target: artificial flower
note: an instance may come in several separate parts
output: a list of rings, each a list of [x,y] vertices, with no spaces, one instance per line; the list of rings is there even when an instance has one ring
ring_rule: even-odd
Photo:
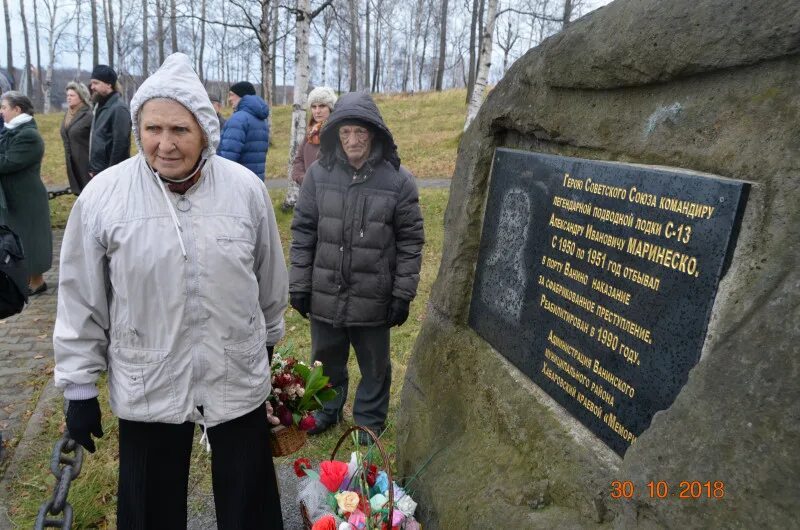
[[[337,525],[334,516],[330,515],[326,515],[315,521],[312,527],[312,530],[337,530]]]
[[[358,493],[350,491],[345,491],[335,495],[338,506],[342,513],[348,514],[354,512],[358,508],[360,500]]]
[[[380,471],[377,475],[374,484],[374,489],[378,492],[385,494],[388,490],[389,484],[388,477],[385,471]]]
[[[371,489],[375,484],[378,472],[376,464],[369,464],[365,463],[366,473],[367,477],[366,477],[368,485]]]
[[[417,504],[410,495],[405,495],[401,498],[395,502],[395,508],[403,513],[407,516],[412,516],[416,510]]]
[[[316,421],[313,415],[309,414],[302,418],[298,425],[301,430],[306,431],[310,430],[316,427]]]
[[[279,419],[281,424],[287,427],[291,426],[293,422],[292,412],[284,405],[279,405],[276,410],[276,415]]]
[[[294,463],[294,471],[297,476],[301,478],[307,476],[305,470],[305,469],[309,469],[312,467],[309,458],[297,458]]]
[[[341,522],[339,525],[338,530],[353,530],[354,527],[349,523],[347,522]]]
[[[331,460],[320,462],[320,480],[331,493],[336,493],[347,474],[348,466],[343,462]]]
[[[386,496],[380,493],[374,495],[370,500],[370,506],[373,511],[379,511],[384,505],[388,500]]]
[[[348,523],[358,529],[363,529],[366,525],[366,517],[364,513],[360,510],[356,510],[355,512],[351,513],[348,519]]]

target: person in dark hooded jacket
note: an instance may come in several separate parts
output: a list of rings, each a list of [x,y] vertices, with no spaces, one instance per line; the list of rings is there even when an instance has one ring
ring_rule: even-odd
[[[269,114],[269,108],[266,102],[255,93],[255,89],[250,82],[239,82],[231,86],[228,98],[235,110],[231,117],[225,122],[217,154],[225,158],[238,163],[249,169],[263,181],[265,178],[266,158],[269,145],[269,126],[266,120]]]
[[[391,327],[402,325],[408,317],[410,303],[416,295],[424,240],[423,223],[415,180],[409,171],[401,165],[393,138],[372,98],[367,93],[347,93],[340,98],[321,133],[319,160],[310,166],[303,181],[291,226],[292,240],[290,255],[290,304],[304,317],[310,319],[313,359],[322,362],[339,396],[315,414],[316,426],[309,434],[321,433],[340,421],[348,387],[347,361],[351,343],[355,350],[362,376],[352,411],[355,423],[380,433],[384,428],[388,411],[391,376],[389,349]],[[368,443],[368,436],[361,436],[361,443]]]

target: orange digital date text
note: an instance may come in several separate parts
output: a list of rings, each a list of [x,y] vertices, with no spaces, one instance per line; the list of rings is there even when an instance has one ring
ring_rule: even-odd
[[[656,499],[676,498],[693,500],[700,499],[722,499],[725,495],[725,486],[724,481],[680,481],[676,487],[663,480],[661,481],[651,481],[646,484],[641,495]],[[637,493],[637,489],[633,481],[627,480],[623,481],[611,481],[611,499],[632,499]]]

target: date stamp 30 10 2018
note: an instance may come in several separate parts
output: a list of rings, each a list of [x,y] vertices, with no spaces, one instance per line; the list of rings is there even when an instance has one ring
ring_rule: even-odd
[[[722,500],[725,495],[725,485],[723,481],[694,481],[680,481],[677,488],[666,481],[651,481],[646,484],[645,491],[646,496],[653,499],[663,499],[672,498],[693,500],[706,499]],[[611,481],[611,499],[632,499],[636,493],[637,489],[632,481],[627,480],[623,481]]]

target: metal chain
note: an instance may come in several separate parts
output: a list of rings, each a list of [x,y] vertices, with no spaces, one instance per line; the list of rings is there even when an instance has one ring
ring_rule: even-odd
[[[34,526],[34,530],[40,530],[46,528],[59,528],[63,530],[71,530],[73,515],[72,506],[66,501],[72,481],[79,476],[82,466],[84,453],[82,447],[69,437],[69,432],[65,429],[64,433],[54,446],[50,462],[50,469],[57,481],[51,498],[41,505]]]

